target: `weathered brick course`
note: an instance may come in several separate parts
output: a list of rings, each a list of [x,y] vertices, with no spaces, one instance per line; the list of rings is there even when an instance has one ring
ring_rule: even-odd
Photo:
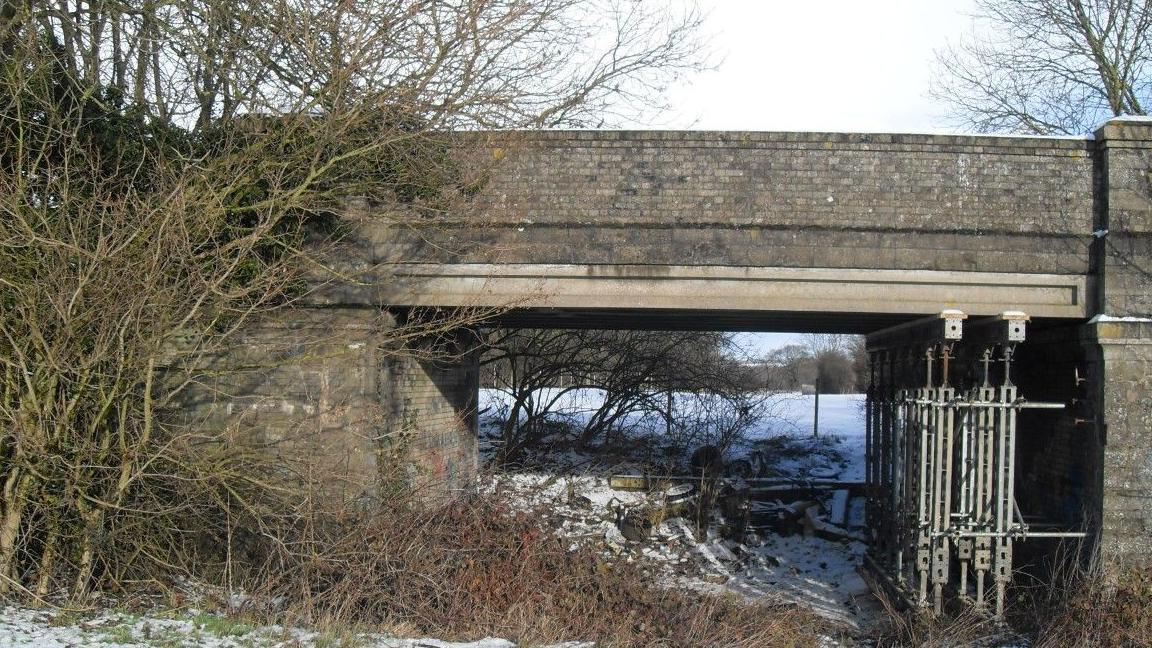
[[[554,131],[500,139],[490,135],[466,137],[464,147],[507,151],[456,227],[452,217],[429,228],[381,234],[368,225],[363,235],[373,261],[723,265],[1086,274],[1092,269],[1089,254],[1098,209],[1094,188],[1098,149],[1096,140],[926,135],[702,132],[575,132]]]

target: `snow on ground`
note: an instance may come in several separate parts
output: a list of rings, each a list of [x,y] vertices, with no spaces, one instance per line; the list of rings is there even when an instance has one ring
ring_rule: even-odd
[[[820,395],[819,425],[816,438],[836,444],[843,463],[838,466],[821,466],[818,457],[807,457],[794,464],[782,464],[779,469],[792,475],[806,475],[816,478],[832,478],[844,481],[863,481],[865,477],[865,396],[861,394],[831,395]],[[773,419],[763,424],[750,434],[750,439],[766,439],[780,434],[798,442],[818,445],[818,441],[813,441],[813,422],[815,418],[815,395],[788,394],[781,397]]]
[[[862,542],[829,540],[799,533],[785,537],[771,531],[745,532],[733,538],[717,520],[700,531],[691,516],[666,519],[652,529],[650,537],[637,541],[626,540],[618,525],[621,513],[663,509],[661,494],[611,489],[606,476],[589,474],[562,477],[546,473],[516,473],[493,477],[492,487],[527,507],[539,508],[557,534],[577,545],[601,549],[608,558],[642,563],[659,583],[705,592],[732,592],[752,598],[802,604],[830,619],[859,630],[871,626],[876,612],[865,584],[855,570],[863,555],[865,546]],[[857,524],[849,528],[858,535],[863,529]]]
[[[226,617],[192,610],[140,615],[109,611],[85,619],[62,613],[9,606],[0,608],[0,647],[72,648],[79,646],[98,648],[132,648],[154,646],[169,648],[296,648],[306,646],[355,646],[365,648],[515,648],[516,644],[504,639],[488,638],[472,642],[450,642],[427,638],[415,639],[400,639],[377,634],[330,631],[326,632],[272,625],[254,626]],[[550,648],[592,648],[590,643],[568,642]]]
[[[732,592],[757,599],[798,603],[849,627],[865,629],[879,618],[879,608],[857,571],[866,546],[855,538],[864,537],[863,498],[852,498],[844,539],[816,537],[809,529],[740,528],[714,510],[711,522],[700,527],[692,519],[676,518],[660,520],[646,539],[626,540],[620,523],[630,514],[661,518],[665,507],[662,493],[612,489],[607,479],[612,474],[644,472],[643,462],[584,453],[563,447],[543,461],[537,456],[528,470],[493,475],[490,487],[508,495],[511,500],[543,511],[557,533],[574,544],[596,547],[614,559],[640,562],[661,583],[701,591]],[[814,396],[786,394],[775,397],[771,417],[754,425],[744,441],[730,449],[725,458],[729,467],[740,466],[755,473],[744,477],[776,477],[795,480],[820,479],[855,482],[864,478],[864,419],[862,395],[821,395],[818,438],[812,436]],[[560,395],[564,414],[579,422],[594,409],[600,394],[587,389]],[[481,390],[482,428],[494,433],[505,395],[494,390]],[[649,429],[640,426],[630,432],[646,444],[660,444],[662,420]],[[792,504],[791,500],[756,504],[776,509]],[[690,395],[675,396],[680,408],[691,402]],[[748,482],[738,478],[727,481],[737,487]],[[485,447],[489,453],[496,448],[490,442]],[[824,511],[827,501],[814,509]]]

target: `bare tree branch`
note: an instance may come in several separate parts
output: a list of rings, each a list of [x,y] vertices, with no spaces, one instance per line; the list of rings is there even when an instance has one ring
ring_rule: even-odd
[[[979,0],[973,33],[962,41],[937,52],[937,75],[930,94],[951,105],[955,123],[984,132],[1021,132],[1039,134],[1084,134],[1109,117],[1124,115],[1145,115],[1152,93],[1152,5],[1144,0]]]

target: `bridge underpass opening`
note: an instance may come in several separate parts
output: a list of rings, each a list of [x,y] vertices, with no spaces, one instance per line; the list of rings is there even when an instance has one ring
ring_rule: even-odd
[[[867,586],[855,571],[863,556],[864,397],[850,384],[822,396],[819,438],[813,438],[814,393],[800,391],[816,382],[810,357],[796,359],[797,381],[786,385],[757,372],[767,364],[742,362],[740,357],[699,357],[699,364],[716,363],[720,376],[697,372],[697,354],[689,352],[687,375],[654,375],[651,382],[626,387],[650,392],[637,400],[638,416],[627,415],[590,446],[577,444],[582,424],[590,419],[612,420],[597,410],[606,398],[600,377],[581,374],[597,367],[576,367],[571,373],[559,369],[541,383],[523,386],[522,393],[535,388],[533,405],[556,405],[556,416],[542,417],[538,411],[512,413],[509,400],[514,399],[506,367],[481,361],[480,442],[490,458],[501,453],[488,437],[501,435],[501,425],[512,419],[533,425],[551,451],[518,454],[502,471],[511,489],[525,485],[550,494],[556,526],[596,544],[605,538],[600,523],[609,522],[607,543],[620,534],[629,539],[624,548],[654,559],[676,577],[699,580],[699,587],[724,587],[755,596],[782,596],[845,621],[853,614],[844,601],[867,596]],[[537,351],[552,360],[565,349],[548,335],[586,335],[597,346],[601,335],[623,338],[641,348],[625,351],[637,362],[650,344],[679,351],[687,344],[725,337],[723,333],[691,331],[554,329],[519,331],[543,342]],[[837,514],[810,505],[837,493]],[[848,374],[855,374],[845,347],[842,366]],[[603,367],[609,381],[626,367]],[[730,393],[738,382],[747,392]]]
[[[846,490],[867,500],[866,520],[858,531],[868,554],[857,558],[871,586],[912,604],[940,611],[947,598],[958,598],[992,614],[1002,614],[1016,570],[1040,565],[1057,553],[1060,542],[1081,543],[1095,516],[1093,475],[1098,474],[1098,450],[1077,426],[1076,396],[1086,371],[1082,359],[1070,348],[1069,327],[1055,320],[1029,321],[1025,313],[969,319],[955,311],[921,319],[852,316],[786,315],[766,324],[762,314],[730,313],[718,320],[726,330],[793,329],[802,321],[802,332],[848,331],[867,334],[868,369],[856,425],[861,442],[856,460],[866,464],[864,483],[854,484],[835,473],[788,475],[794,500],[780,503],[784,507],[796,504],[801,489]],[[590,327],[607,322],[617,329],[646,330],[658,321],[685,330],[705,329],[707,314],[677,312],[658,320],[655,314],[604,313],[511,312],[504,321],[508,326]],[[634,466],[624,473],[640,479],[645,488],[698,479],[694,474]],[[748,457],[728,455],[734,469],[727,476],[766,493],[782,484],[748,469]],[[811,415],[791,429],[797,437],[811,434]],[[816,395],[809,395],[798,410],[809,414]],[[839,519],[848,538],[852,537],[851,520]]]

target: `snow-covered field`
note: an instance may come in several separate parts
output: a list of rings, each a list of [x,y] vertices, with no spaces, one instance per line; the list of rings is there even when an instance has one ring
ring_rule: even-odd
[[[820,395],[819,426],[816,433],[821,437],[835,441],[846,464],[833,472],[833,478],[845,481],[863,481],[865,477],[865,396],[861,394],[831,395]],[[813,425],[815,417],[815,395],[786,394],[779,399],[779,408],[774,411],[775,417],[752,434],[752,438],[762,438],[778,434],[786,435],[796,439],[809,439],[813,434]],[[810,466],[801,464],[792,470],[797,474],[812,474]]]
[[[492,485],[525,506],[541,507],[551,518],[555,531],[573,542],[601,548],[607,556],[651,566],[654,578],[667,585],[712,592],[729,591],[757,599],[789,601],[807,606],[828,618],[856,628],[869,627],[877,618],[880,610],[857,571],[866,546],[851,537],[864,537],[863,498],[853,498],[845,525],[849,538],[827,539],[807,533],[783,534],[764,529],[751,530],[735,537],[718,521],[702,528],[683,518],[666,519],[654,527],[649,538],[627,541],[620,532],[620,519],[630,511],[654,511],[662,508],[661,494],[611,489],[608,478],[613,473],[644,471],[643,464],[598,462],[596,458],[567,448],[551,456],[551,463],[533,462],[534,470],[494,475]],[[774,395],[769,417],[751,428],[746,439],[729,450],[724,458],[730,462],[754,457],[764,474],[803,481],[811,478],[855,482],[864,478],[864,419],[862,395],[821,395],[818,438],[813,438],[814,397],[795,394]],[[588,389],[564,394],[558,402],[564,415],[578,421],[597,406],[600,395]],[[482,425],[492,432],[497,426],[493,416],[505,410],[505,394],[485,389],[481,394]],[[662,419],[631,431],[640,438],[659,444]],[[677,395],[678,408],[692,401],[688,395]],[[787,506],[790,501],[780,501],[766,506]]]
[[[820,395],[819,426],[816,433],[826,441],[832,441],[846,464],[841,466],[824,466],[817,455],[796,458],[794,464],[782,463],[777,468],[790,474],[826,479],[832,478],[847,481],[863,481],[865,474],[865,447],[864,394]],[[787,437],[803,443],[810,443],[814,432],[815,396],[796,393],[773,394],[766,410],[767,416],[751,427],[744,443],[732,449],[729,455],[748,452],[756,442],[779,437]],[[599,404],[603,396],[598,390],[582,389],[570,391],[541,390],[538,398],[556,401],[552,409],[567,419],[583,424]],[[479,400],[482,430],[492,432],[496,417],[508,409],[509,394],[493,389],[481,389]],[[650,433],[659,434],[664,424],[662,419],[640,421],[632,419],[635,434]],[[685,411],[693,401],[691,394],[676,394],[674,415],[692,414]],[[492,446],[483,444],[481,449],[492,451]]]

